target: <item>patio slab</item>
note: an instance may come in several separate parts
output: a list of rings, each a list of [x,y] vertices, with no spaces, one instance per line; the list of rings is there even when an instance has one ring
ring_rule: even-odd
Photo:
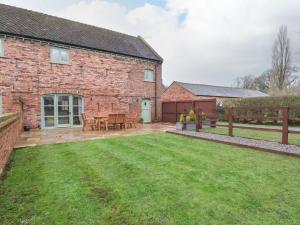
[[[16,145],[14,147],[15,149],[20,148],[29,147],[48,144],[53,144],[73,142],[80,141],[101,139],[105,138],[123,136],[141,135],[150,133],[163,132],[174,129],[174,125],[170,124],[162,123],[155,123],[153,124],[146,124],[142,125],[140,124],[135,128],[130,128],[125,130],[121,130],[97,131],[82,131],[82,128],[66,128],[44,129],[38,129],[32,130],[28,132],[23,132],[17,141]]]

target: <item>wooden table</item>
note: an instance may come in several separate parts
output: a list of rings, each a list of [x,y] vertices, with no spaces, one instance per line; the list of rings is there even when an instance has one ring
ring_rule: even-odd
[[[102,121],[105,120],[107,120],[108,116],[105,116],[98,115],[94,116],[94,118],[97,122],[97,130],[98,128],[100,132],[101,127],[102,126],[100,126]],[[105,125],[106,130],[108,130],[107,123]]]

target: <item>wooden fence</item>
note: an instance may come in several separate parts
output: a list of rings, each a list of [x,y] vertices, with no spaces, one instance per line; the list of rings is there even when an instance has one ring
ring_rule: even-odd
[[[180,114],[184,114],[188,113],[192,108],[196,113],[200,111],[205,113],[209,119],[214,118],[216,119],[216,99],[202,99],[204,100],[186,101],[176,101],[162,102],[162,121],[165,122],[169,122],[174,123],[178,122],[180,115]]]
[[[288,144],[288,134],[291,133],[300,134],[300,131],[295,131],[289,130],[289,122],[295,121],[298,122],[300,121],[300,106],[292,106],[290,107],[234,107],[226,109],[226,111],[228,122],[228,135],[233,137],[233,128],[251,129],[267,131],[274,131],[282,133],[282,144]],[[234,120],[256,120],[261,122],[266,121],[274,120],[278,121],[282,121],[282,129],[280,130],[276,129],[262,128],[237,126],[233,126]],[[292,114],[295,116],[290,116],[290,111],[296,111]]]

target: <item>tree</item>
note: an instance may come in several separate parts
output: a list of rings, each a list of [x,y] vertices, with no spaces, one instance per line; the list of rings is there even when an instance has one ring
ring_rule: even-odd
[[[291,62],[290,41],[288,35],[287,26],[281,26],[280,28],[273,46],[272,61],[271,84],[272,89],[276,89],[280,91],[285,89],[289,87],[294,84],[297,78],[293,73],[296,69],[291,66]]]
[[[270,87],[270,77],[271,75],[269,70],[267,71],[258,76],[251,75],[247,75],[243,77],[239,77],[235,79],[234,83],[234,87],[242,88],[246,89],[250,89],[262,91],[262,92],[267,93]]]

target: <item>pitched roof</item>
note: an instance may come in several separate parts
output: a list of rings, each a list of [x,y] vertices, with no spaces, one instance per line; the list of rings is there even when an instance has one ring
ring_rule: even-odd
[[[199,84],[184,83],[175,81],[175,82],[195,95],[200,96],[204,96],[225,97],[241,98],[254,97],[263,97],[268,96],[268,95],[262,92],[255,90],[228,87]]]
[[[53,42],[70,45],[113,53],[130,56],[162,62],[162,58],[141,38],[128,35],[106,29],[93,26],[69,20],[48,15],[41,13],[15,7],[2,4],[0,4],[0,34],[14,35],[24,37],[37,39],[45,41]]]

